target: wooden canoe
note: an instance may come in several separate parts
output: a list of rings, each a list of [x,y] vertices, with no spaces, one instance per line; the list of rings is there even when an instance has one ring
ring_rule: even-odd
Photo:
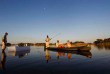
[[[77,47],[69,47],[71,48],[65,47],[51,47],[45,48],[49,50],[62,51],[90,51],[91,49],[91,47],[83,46],[79,46]]]

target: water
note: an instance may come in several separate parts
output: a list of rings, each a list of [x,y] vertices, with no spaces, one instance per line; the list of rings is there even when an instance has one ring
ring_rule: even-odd
[[[23,74],[23,73],[27,74],[38,73],[42,74],[46,73],[50,74],[54,74],[58,73],[63,74],[95,74],[110,74],[110,48],[104,47],[106,48],[102,47],[98,46],[99,47],[93,46],[90,52],[86,53],[82,52],[83,53],[74,52],[73,54],[69,53],[65,53],[55,52],[47,50],[46,49],[45,51],[43,46],[32,46],[30,51],[20,53],[8,52],[6,48],[5,54],[1,52],[1,46],[0,49],[0,59],[3,60],[0,64],[0,74]],[[6,57],[4,56],[6,53]]]

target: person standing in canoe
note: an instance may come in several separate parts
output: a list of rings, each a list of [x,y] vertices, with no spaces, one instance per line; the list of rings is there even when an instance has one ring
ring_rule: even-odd
[[[50,47],[49,46],[49,40],[50,42],[51,38],[49,38],[48,34],[46,40],[45,38],[46,44],[46,48]]]
[[[7,44],[7,37],[8,33],[6,31],[5,35],[2,36],[2,51],[3,53],[5,49]]]

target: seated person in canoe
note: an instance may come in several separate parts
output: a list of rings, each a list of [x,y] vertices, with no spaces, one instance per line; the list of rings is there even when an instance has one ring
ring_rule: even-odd
[[[59,43],[59,40],[57,40],[56,47],[64,47],[65,45],[61,43]]]
[[[72,47],[72,46],[69,40],[67,42],[67,47],[70,47],[68,48]]]

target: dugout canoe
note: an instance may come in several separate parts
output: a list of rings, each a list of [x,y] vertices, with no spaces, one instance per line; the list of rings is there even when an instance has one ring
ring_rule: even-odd
[[[90,45],[89,47],[87,46],[79,46],[77,47],[69,47],[71,48],[65,47],[51,47],[45,48],[49,50],[62,51],[90,51],[91,49]]]

